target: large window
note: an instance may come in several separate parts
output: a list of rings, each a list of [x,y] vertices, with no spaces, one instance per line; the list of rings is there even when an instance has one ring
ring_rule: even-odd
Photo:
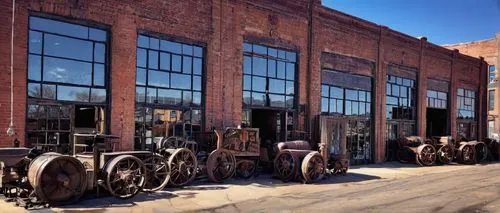
[[[203,49],[198,46],[170,41],[144,35],[139,35],[137,42],[137,59],[136,82],[136,102],[158,105],[181,107],[198,107],[201,105],[202,97]]]
[[[262,107],[285,108],[294,108],[295,81],[296,71],[296,53],[279,49],[264,46],[246,42],[244,43],[243,82],[243,103],[244,107]]]
[[[431,108],[442,109],[447,109],[447,93],[443,92],[436,91],[432,90],[427,90],[427,107]]]
[[[171,136],[192,137],[201,131],[202,105],[203,82],[204,70],[203,62],[204,60],[203,48],[199,46],[185,43],[181,43],[152,36],[139,34],[137,42],[136,93],[135,128],[137,149],[150,149],[153,141]]]
[[[414,120],[416,112],[416,95],[415,80],[399,77],[388,75],[387,74],[386,92],[386,118],[389,119]]]
[[[489,83],[494,83],[495,79],[495,66],[493,65],[489,65]]]
[[[108,36],[106,31],[90,27],[62,22],[33,16],[29,17],[28,82],[27,89],[29,98],[68,101],[100,103],[106,103],[106,85],[107,65],[108,61],[106,56]]]
[[[328,84],[322,84],[321,97],[321,112],[324,114],[337,114],[341,115],[364,116],[369,117],[371,110],[371,93],[372,92],[358,89],[350,89],[327,85]]]
[[[476,92],[471,90],[463,89],[459,88],[457,92],[457,113],[458,119],[466,119],[475,120],[476,118],[475,110],[476,102]]]
[[[495,90],[489,90],[488,93],[488,110],[494,110],[494,102],[495,94]]]

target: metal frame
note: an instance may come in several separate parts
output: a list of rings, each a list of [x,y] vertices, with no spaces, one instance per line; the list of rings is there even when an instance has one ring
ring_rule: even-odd
[[[146,51],[146,66],[143,67],[136,65],[136,69],[145,69],[146,81],[144,85],[138,85],[136,80],[136,92],[138,87],[144,88],[144,101],[140,102],[137,101],[137,96],[135,99],[135,111],[139,108],[150,108],[153,113],[156,109],[182,111],[186,111],[199,110],[201,114],[200,119],[200,130],[204,130],[204,121],[205,115],[204,111],[206,84],[206,56],[207,54],[206,47],[198,43],[185,40],[181,40],[150,32],[145,32],[139,31],[137,34],[137,43],[136,48],[137,50],[142,49]],[[181,99],[180,104],[174,105],[169,104],[149,103],[147,99],[147,92],[148,88],[156,89],[156,97],[158,97],[158,89],[166,89],[180,91],[181,93]],[[150,86],[148,77],[149,69],[149,51],[157,51],[157,68],[153,71],[163,72],[169,74],[169,87],[154,86]],[[182,89],[172,88],[171,85],[172,78],[170,76],[176,73],[190,75],[191,86],[190,89]],[[181,45],[181,53],[175,53],[164,50],[161,50],[161,40],[178,43]],[[151,38],[158,40],[158,49],[151,48],[151,46],[145,47],[139,46],[139,36],[147,38],[149,43]],[[182,53],[183,52],[182,47],[183,44],[201,48],[202,52],[202,56],[195,56],[194,52],[190,55]],[[167,70],[160,68],[161,60],[161,53],[169,54],[170,63]],[[181,58],[180,62],[181,64],[180,71],[172,71],[172,55],[177,55]],[[191,73],[183,73],[184,63],[183,56],[191,57]],[[195,74],[193,71],[194,59],[201,59],[201,74]],[[184,105],[183,92],[187,91],[191,92],[191,102],[188,106]],[[200,103],[198,106],[193,104],[193,92],[200,92]],[[201,80],[200,91],[194,89],[194,76],[200,77]],[[140,137],[141,149],[145,149],[145,145],[146,139],[145,135],[135,135],[136,137]],[[141,115],[143,119],[142,122],[141,133],[145,133],[146,116],[145,111]],[[154,116],[152,113],[151,126],[154,121]]]
[[[26,63],[29,64],[29,55],[31,54],[39,56],[41,61],[40,67],[41,81],[30,80],[28,75],[29,71],[29,65],[26,70],[26,92],[27,106],[25,109],[26,114],[28,114],[28,107],[31,105],[69,105],[72,114],[74,112],[74,105],[95,106],[105,107],[105,116],[104,121],[106,125],[105,131],[110,132],[110,115],[111,109],[107,106],[111,106],[111,91],[110,93],[111,83],[110,79],[111,73],[111,65],[110,61],[111,49],[109,45],[111,42],[111,36],[108,28],[98,24],[92,23],[88,23],[88,21],[82,21],[35,12],[29,12],[28,19],[27,32],[34,31],[42,34],[41,54],[29,53],[29,39],[27,39],[27,55],[28,55]],[[43,82],[43,67],[44,47],[44,34],[50,34],[73,39],[77,39],[92,42],[92,62],[82,60],[91,64],[92,73],[91,86],[65,83],[55,83],[46,82],[50,85],[54,85],[56,88],[56,95],[55,99],[43,99],[43,90],[42,86]],[[74,25],[79,25],[88,29],[92,28],[104,31],[106,32],[106,40],[105,42],[88,39],[76,38],[76,37],[38,30],[30,29],[30,17],[34,17],[61,22]],[[57,85],[66,86],[74,86],[89,89],[89,101],[85,102],[57,100]],[[94,64],[102,64],[104,67],[104,86],[94,86]],[[91,95],[91,88],[104,89],[106,93],[106,100],[102,103],[96,103],[90,102]],[[103,44],[105,49],[104,58],[104,62],[95,62],[94,58],[95,50],[95,43]],[[36,83],[40,85],[40,98],[33,98],[28,96],[28,87],[29,83]],[[74,130],[74,114],[70,115],[70,135]],[[50,57],[70,60],[75,61],[83,61],[81,60],[55,56],[50,56]],[[28,137],[28,132],[34,132],[26,130],[24,134],[27,139]],[[28,116],[25,116],[26,124],[28,126]],[[72,144],[72,137],[69,137],[69,143]]]

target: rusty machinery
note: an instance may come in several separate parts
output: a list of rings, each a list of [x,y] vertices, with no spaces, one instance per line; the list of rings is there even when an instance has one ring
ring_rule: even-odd
[[[119,138],[111,135],[93,134],[74,134],[73,150],[77,150],[77,147],[91,147],[93,152],[76,152],[72,155],[65,155],[53,152],[43,153],[34,149],[20,148],[8,148],[0,149],[0,159],[2,167],[2,193],[18,204],[27,208],[37,205],[60,205],[72,203],[79,200],[86,192],[95,192],[99,196],[100,188],[121,199],[131,198],[141,191],[155,191],[163,188],[167,183],[170,176],[170,168],[162,156],[146,151],[110,152],[104,147],[109,147],[110,140]],[[76,143],[79,141],[85,141],[85,143]]]
[[[435,164],[436,160],[436,150],[433,145],[424,143],[423,138],[416,136],[409,136],[407,137],[400,138],[396,141],[397,145],[397,156],[399,161],[403,163],[414,162],[421,166],[430,166]]]
[[[465,141],[462,139],[461,141],[457,141],[455,146],[456,158],[457,162],[464,164],[470,164],[481,163],[487,160],[488,159],[488,155],[490,155],[491,151],[489,148],[492,145],[488,146],[485,142],[477,141]]]
[[[274,171],[276,176],[283,181],[301,180],[305,183],[311,183],[322,179],[326,171],[324,157],[319,152],[311,150],[310,144],[306,141],[289,141],[287,142],[281,142],[277,144],[277,150],[278,152],[274,160]]]
[[[434,146],[434,147],[436,151],[436,163],[443,164],[448,164],[452,162],[454,158],[455,154],[453,143],[453,139],[449,136],[434,136],[428,139],[427,139],[425,143]]]

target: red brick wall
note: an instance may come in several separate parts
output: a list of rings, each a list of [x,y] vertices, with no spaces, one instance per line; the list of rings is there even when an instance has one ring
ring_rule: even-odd
[[[137,31],[169,36],[179,40],[206,45],[205,129],[233,126],[240,124],[242,108],[242,42],[246,40],[298,52],[298,103],[305,106],[305,111],[299,114],[297,130],[312,132],[316,129],[312,123],[320,111],[320,91],[322,54],[344,55],[351,60],[339,66],[351,67],[350,72],[372,76],[375,82],[375,121],[376,162],[383,162],[385,147],[385,78],[389,63],[418,70],[420,91],[419,98],[419,116],[425,115],[425,100],[425,84],[427,77],[449,80],[464,80],[479,88],[479,74],[486,69],[479,60],[465,57],[415,38],[396,32],[388,28],[320,6],[320,0],[315,0],[312,9],[310,0],[221,0],[217,1],[193,0],[177,1],[165,0],[123,1],[116,0],[72,1],[55,1],[25,0],[17,3],[15,57],[15,121],[17,136],[24,143],[26,92],[27,22],[29,12],[37,12],[81,22],[100,25],[108,28],[111,35],[111,133],[122,136],[121,149],[132,149],[134,129],[134,111],[136,44]],[[9,73],[3,70],[0,74],[0,128],[0,146],[9,146],[13,138],[5,136],[5,130],[8,125],[9,106]],[[0,41],[0,54],[7,56],[9,52],[9,36],[1,36]],[[1,20],[10,20],[9,1],[1,1]],[[8,71],[9,63],[8,57],[1,57],[0,69]],[[425,135],[425,121],[420,118],[418,134]],[[10,35],[10,25],[1,25],[0,32],[4,35]],[[365,65],[374,63],[374,68]],[[451,83],[452,87],[461,83]]]

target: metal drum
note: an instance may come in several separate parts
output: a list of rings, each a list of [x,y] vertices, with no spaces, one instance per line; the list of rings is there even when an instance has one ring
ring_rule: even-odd
[[[36,194],[41,200],[50,204],[67,204],[77,201],[82,196],[86,189],[87,183],[87,178],[85,169],[82,163],[74,157],[61,155],[56,153],[45,153],[34,159],[31,164],[28,171],[28,179]]]
[[[298,141],[293,141],[281,142],[277,144],[277,147],[278,151],[281,151],[285,149],[289,149],[304,150],[311,150],[311,148],[309,142],[300,140],[296,140]]]

